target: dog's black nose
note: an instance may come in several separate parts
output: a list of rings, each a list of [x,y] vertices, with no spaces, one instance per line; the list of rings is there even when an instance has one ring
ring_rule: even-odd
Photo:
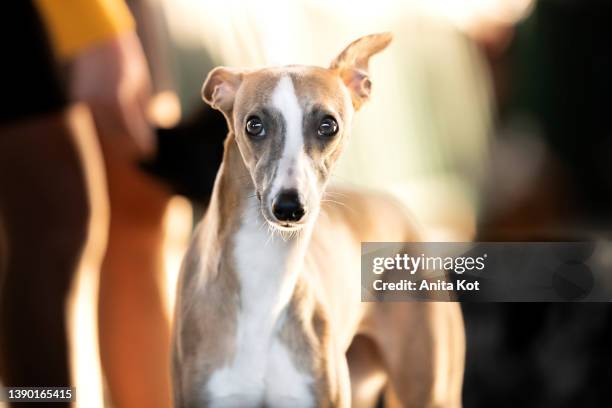
[[[275,217],[280,221],[298,222],[304,216],[305,212],[296,190],[287,190],[280,193],[273,202],[272,211]]]

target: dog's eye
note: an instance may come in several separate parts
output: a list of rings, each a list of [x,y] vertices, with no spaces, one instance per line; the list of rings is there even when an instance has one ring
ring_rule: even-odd
[[[255,137],[261,137],[265,135],[265,131],[262,120],[259,117],[253,116],[247,120],[245,129],[248,135]]]
[[[318,129],[318,135],[324,137],[330,137],[335,135],[338,131],[338,125],[336,121],[331,117],[325,117],[321,122]]]

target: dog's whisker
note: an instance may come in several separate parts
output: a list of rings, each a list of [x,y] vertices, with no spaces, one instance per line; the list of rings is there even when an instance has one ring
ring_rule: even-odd
[[[268,234],[268,238],[266,241],[265,246],[267,246],[269,242],[273,242],[274,238],[274,229],[270,224],[266,222],[266,224],[268,228],[267,230]]]
[[[349,206],[348,204],[344,203],[334,200],[329,199],[325,199],[320,201],[323,203],[332,203],[340,206],[349,210],[349,211],[356,212],[357,212],[357,210]]]
[[[324,195],[332,195],[347,198],[351,197],[347,194],[334,191],[325,191]]]

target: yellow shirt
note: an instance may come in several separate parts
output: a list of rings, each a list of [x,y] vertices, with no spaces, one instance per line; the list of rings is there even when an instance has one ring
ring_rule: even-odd
[[[62,59],[71,58],[85,48],[94,44],[108,40],[122,33],[133,29],[135,24],[128,8],[123,0],[35,0],[35,4],[45,23],[51,38],[51,43],[57,56]]]

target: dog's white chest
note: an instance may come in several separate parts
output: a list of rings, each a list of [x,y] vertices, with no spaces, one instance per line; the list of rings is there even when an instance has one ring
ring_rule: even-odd
[[[247,210],[241,228],[236,235],[235,246],[235,262],[241,288],[241,305],[237,320],[234,358],[229,364],[212,373],[206,387],[206,393],[213,407],[254,407],[264,405],[274,407],[315,407],[311,386],[313,381],[310,375],[297,369],[290,353],[278,336],[278,331],[282,324],[283,308],[292,292],[294,284],[292,275],[285,273],[291,253],[287,243],[278,238],[268,241],[268,234],[261,226],[256,210]]]
[[[281,342],[273,338],[267,347],[262,347],[264,339],[252,338],[247,340],[256,344],[241,344],[233,362],[229,365],[213,373],[207,385],[207,395],[211,400],[211,407],[256,407],[260,406],[281,407],[315,407],[311,387],[312,380],[309,376],[299,372],[295,367],[288,352]]]

